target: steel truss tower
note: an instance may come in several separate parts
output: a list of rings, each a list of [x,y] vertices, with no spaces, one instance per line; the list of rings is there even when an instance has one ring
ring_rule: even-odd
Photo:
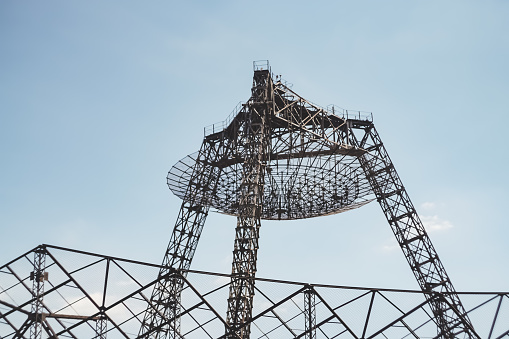
[[[371,114],[353,113],[334,107],[325,109],[309,102],[296,93],[278,76],[273,76],[267,63],[255,63],[251,98],[236,109],[227,121],[205,129],[205,136],[200,150],[179,161],[170,171],[167,178],[170,189],[182,199],[182,204],[159,275],[158,283],[155,287],[140,330],[140,336],[151,338],[180,338],[179,323],[181,279],[190,266],[209,208],[237,217],[231,281],[228,302],[225,338],[249,338],[252,313],[259,232],[261,219],[288,220],[335,214],[359,207],[373,200],[378,201],[419,285],[426,294],[437,328],[437,338],[478,338],[448,276],[402,183],[374,125]],[[313,294],[307,294],[308,327],[313,327]]]

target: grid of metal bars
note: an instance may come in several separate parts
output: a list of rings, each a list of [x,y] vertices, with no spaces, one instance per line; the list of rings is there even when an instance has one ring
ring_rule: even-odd
[[[220,123],[218,127],[208,129],[203,142],[212,145],[213,154],[208,155],[208,165],[216,169],[215,179],[201,191],[211,192],[206,203],[219,212],[237,216],[239,212],[239,203],[242,193],[241,188],[244,172],[244,163],[250,160],[245,157],[244,148],[249,147],[249,141],[242,135],[256,107],[264,107],[268,110],[265,129],[269,135],[269,149],[262,160],[266,169],[263,180],[264,184],[261,219],[286,220],[307,218],[344,212],[361,206],[373,200],[373,193],[357,158],[363,151],[352,146],[346,119],[320,107],[306,100],[294,92],[280,79],[274,81],[269,71],[255,71],[254,79],[261,74],[269,77],[264,86],[270,86],[268,98],[257,98],[253,86],[253,96],[244,104],[237,107],[233,118],[228,118],[228,123]],[[170,189],[183,200],[187,196],[189,179],[192,175],[196,153],[182,159],[170,170],[167,178]],[[371,119],[371,115],[358,117],[363,120]]]
[[[150,302],[149,298],[157,282],[149,278],[157,275],[162,266],[47,245],[42,245],[0,267],[0,338],[37,338],[23,331],[38,322],[41,329],[38,338],[144,338],[138,331]],[[435,318],[430,307],[430,299],[441,299],[444,293],[427,293],[412,291],[347,287],[256,278],[256,294],[253,306],[253,316],[249,322],[251,338],[437,338]],[[224,338],[227,322],[223,317],[226,312],[225,299],[229,293],[231,275],[204,272],[188,271],[186,276],[177,276],[184,282],[179,304],[180,336],[187,339],[202,338]],[[468,315],[479,337],[490,339],[500,339],[509,337],[509,292],[485,292],[459,293]],[[46,253],[45,270],[48,280],[43,280],[44,290],[39,296],[34,295],[30,277],[33,270],[35,253],[42,250]],[[43,307],[37,316],[32,306],[38,303]]]

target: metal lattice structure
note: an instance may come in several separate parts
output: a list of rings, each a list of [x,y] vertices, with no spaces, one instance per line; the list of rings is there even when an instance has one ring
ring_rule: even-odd
[[[346,111],[335,107],[323,108],[308,101],[292,90],[288,84],[271,73],[268,62],[255,63],[251,97],[236,108],[225,122],[207,128],[199,151],[180,160],[170,171],[167,178],[170,189],[183,201],[162,264],[156,265],[46,245],[42,245],[0,267],[0,338],[187,338],[311,338],[502,338],[509,335],[509,316],[508,293],[457,293],[436,252],[375,127],[371,114]],[[378,202],[422,291],[411,291],[332,286],[256,278],[259,231],[263,220],[291,220],[335,214],[358,208],[374,200]],[[231,275],[191,271],[190,267],[209,209],[237,217]]]
[[[334,107],[325,109],[306,100],[295,92],[281,79],[271,74],[268,62],[255,63],[251,96],[225,123],[207,128],[200,151],[179,161],[169,172],[168,183],[172,191],[184,201],[160,273],[160,278],[170,270],[180,272],[189,268],[209,208],[238,217],[233,255],[232,278],[228,301],[226,338],[249,338],[252,313],[259,231],[262,219],[288,220],[333,214],[359,207],[374,199],[378,201],[423,292],[427,293],[440,338],[476,338],[475,331],[455,290],[443,266],[375,128],[371,115],[351,115]],[[151,299],[154,308],[147,311],[140,334],[156,338],[178,338],[179,322],[163,324],[162,316],[177,315],[181,284],[161,278]],[[433,293],[443,293],[441,299],[432,298]]]
[[[159,281],[158,274],[164,266],[48,245],[42,245],[0,266],[0,337],[4,339],[25,338],[147,338],[138,333],[148,306],[156,307],[149,299]],[[350,287],[304,283],[258,278],[254,277],[254,286],[257,302],[253,304],[252,315],[242,326],[248,326],[251,338],[260,339],[305,338],[327,339],[392,338],[438,338],[436,318],[430,306],[430,300],[440,300],[448,297],[445,293],[402,290]],[[169,272],[163,278],[179,280],[181,284],[178,315],[180,336],[187,339],[225,338],[225,328],[229,328],[225,315],[229,306],[225,301],[230,293],[232,275],[189,270]],[[478,337],[490,339],[502,339],[509,337],[509,292],[504,292],[459,293]],[[45,252],[45,262],[41,293],[36,295],[30,279],[36,263],[34,257]],[[29,332],[34,325],[41,329],[35,336]],[[165,322],[172,323],[171,315]],[[36,311],[33,305],[40,305]]]

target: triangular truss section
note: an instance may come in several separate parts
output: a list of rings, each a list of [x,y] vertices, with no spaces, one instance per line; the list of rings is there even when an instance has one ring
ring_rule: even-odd
[[[148,307],[156,310],[157,306],[147,298],[154,290],[156,281],[147,278],[157,273],[162,266],[47,245],[42,245],[0,267],[0,337],[5,339],[24,338],[147,338],[138,333]],[[241,326],[250,327],[250,338],[321,338],[439,338],[430,300],[444,298],[443,294],[437,293],[431,297],[419,291],[359,288],[327,285],[315,285],[296,282],[254,278],[256,295],[251,318]],[[243,328],[232,329],[224,317],[227,305],[225,301],[235,278],[230,275],[193,271],[185,272],[186,276],[174,271],[165,278],[181,280],[181,302],[174,307],[179,309],[178,336],[185,339],[224,338],[228,329],[239,331]],[[461,293],[463,304],[468,306],[468,316],[480,337],[501,339],[509,335],[509,293],[479,293]],[[44,255],[44,267],[40,266],[33,258]],[[39,268],[41,273],[38,288],[35,273]],[[177,319],[167,318],[165,322],[171,325]]]

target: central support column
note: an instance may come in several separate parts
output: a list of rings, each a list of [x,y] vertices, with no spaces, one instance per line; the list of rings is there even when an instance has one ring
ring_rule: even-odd
[[[247,339],[250,335],[250,323],[252,316],[254,289],[259,233],[261,223],[260,219],[262,211],[265,168],[270,142],[269,119],[272,106],[272,87],[268,70],[260,70],[255,73],[251,99],[243,110],[244,118],[242,127],[237,137],[238,150],[244,161],[238,201],[239,202],[235,241],[233,254],[232,275],[228,300],[227,321],[229,327],[226,331],[226,338],[238,338]]]

